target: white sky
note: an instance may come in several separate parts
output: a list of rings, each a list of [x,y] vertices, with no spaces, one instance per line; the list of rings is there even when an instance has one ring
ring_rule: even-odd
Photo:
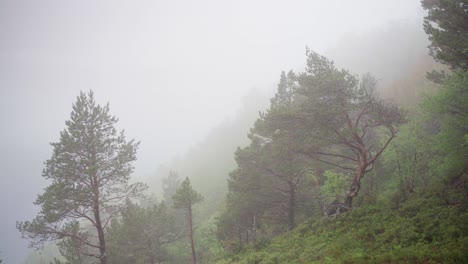
[[[95,1],[36,1],[0,0],[0,150],[0,201],[0,257],[7,263],[19,263],[25,258],[27,241],[20,240],[14,221],[31,219],[37,211],[31,204],[44,185],[41,179],[42,162],[49,158],[52,150],[48,143],[56,141],[71,111],[71,106],[80,90],[94,90],[97,101],[103,104],[110,101],[111,113],[120,118],[119,127],[125,128],[127,136],[141,141],[135,175],[142,176],[151,175],[161,163],[187,150],[190,146],[203,139],[209,130],[239,109],[242,97],[253,87],[274,87],[282,70],[302,69],[305,61],[305,46],[322,53],[346,34],[374,30],[392,21],[417,19],[423,14],[418,0],[387,0],[257,1],[249,0],[225,1],[217,0],[179,1]]]

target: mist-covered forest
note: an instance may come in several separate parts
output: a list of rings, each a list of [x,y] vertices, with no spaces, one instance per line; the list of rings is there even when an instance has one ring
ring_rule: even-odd
[[[88,14],[84,7],[49,1],[45,6],[0,3],[0,36],[11,37],[0,48],[4,62],[0,64],[2,143],[4,148],[1,192],[3,217],[0,241],[0,263],[30,264],[231,263],[468,263],[468,4],[467,0],[363,1],[353,4],[342,1],[322,1],[283,3],[272,2],[228,4],[209,1],[148,4],[145,8],[107,3],[90,11],[91,22],[82,26],[81,14]],[[35,14],[20,23],[19,15]],[[130,14],[137,22],[120,19]],[[70,83],[71,89],[53,88]],[[35,28],[47,36],[35,35]]]

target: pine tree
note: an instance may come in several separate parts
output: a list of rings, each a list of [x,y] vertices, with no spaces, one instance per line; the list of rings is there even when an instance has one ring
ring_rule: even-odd
[[[424,9],[428,10],[428,14],[425,18],[424,23],[425,32],[429,35],[429,39],[431,43],[429,47],[431,55],[437,60],[443,63],[448,64],[451,68],[456,69],[468,70],[468,0],[423,0],[421,2]]]
[[[298,77],[298,97],[303,99],[299,103],[299,111],[296,117],[298,130],[304,132],[299,134],[308,135],[303,143],[303,153],[311,158],[333,166],[341,170],[349,171],[354,175],[343,202],[346,207],[351,207],[353,199],[358,195],[361,187],[361,180],[368,172],[372,170],[377,160],[388,145],[395,137],[398,131],[397,127],[405,121],[405,113],[397,106],[378,97],[375,91],[377,81],[369,74],[365,75],[360,81],[346,70],[340,70],[335,67],[333,62],[315,52],[308,50],[307,71]]]
[[[140,183],[129,184],[130,175],[133,171],[132,163],[136,158],[136,152],[139,143],[132,140],[126,141],[123,131],[118,133],[114,126],[118,119],[109,114],[109,105],[102,107],[95,102],[93,92],[86,94],[81,92],[73,106],[70,120],[66,122],[66,129],[60,133],[60,140],[56,143],[52,143],[53,149],[52,157],[46,161],[42,176],[51,181],[43,194],[37,197],[35,204],[41,206],[41,210],[33,221],[17,222],[17,227],[24,237],[32,240],[30,246],[41,247],[45,241],[60,241],[59,245],[68,252],[72,251],[79,255],[97,258],[101,264],[107,264],[107,252],[105,230],[112,218],[118,214],[119,209],[127,198],[138,196],[146,187]]]
[[[193,207],[194,205],[203,201],[203,197],[192,188],[189,178],[187,177],[181,184],[176,193],[172,197],[174,203],[174,207],[184,209],[186,212],[186,217],[189,230],[189,236],[192,254],[192,258],[193,264],[196,264],[195,244],[194,240],[193,223]]]

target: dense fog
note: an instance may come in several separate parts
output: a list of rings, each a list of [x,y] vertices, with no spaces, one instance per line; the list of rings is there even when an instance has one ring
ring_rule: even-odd
[[[270,97],[274,95],[281,71],[304,69],[306,47],[331,59],[340,67],[346,67],[359,76],[371,71],[379,81],[379,93],[407,105],[420,96],[415,88],[414,98],[398,98],[402,88],[394,84],[408,77],[408,72],[420,67],[416,78],[423,78],[425,71],[435,64],[427,54],[428,41],[422,27],[424,13],[419,0],[293,1],[218,1],[213,0],[191,1],[45,1],[1,0],[0,5],[0,145],[2,150],[0,157],[1,176],[0,193],[0,258],[5,263],[23,263],[32,251],[16,228],[16,222],[34,218],[39,208],[32,203],[49,183],[40,176],[45,162],[52,154],[51,142],[57,142],[79,93],[93,90],[97,103],[104,105],[109,102],[111,114],[119,118],[116,128],[125,130],[127,138],[141,141],[132,179],[147,182],[155,196],[160,197],[160,181],[171,170],[178,170],[183,177],[194,176],[194,187],[204,190],[202,176],[186,174],[206,173],[200,167],[221,155],[227,158],[210,172],[214,177],[223,173],[213,182],[225,184],[229,171],[235,167],[234,152],[238,145],[246,145],[248,130],[258,116],[258,111],[267,109]],[[219,192],[205,199],[223,199],[226,188],[222,187]],[[202,205],[200,211],[212,213],[213,209]],[[199,151],[207,145],[214,147]]]

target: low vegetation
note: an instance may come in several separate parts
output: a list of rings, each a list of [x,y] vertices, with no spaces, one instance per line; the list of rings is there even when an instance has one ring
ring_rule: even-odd
[[[350,212],[340,215],[335,218],[323,218],[310,221],[302,224],[294,230],[278,237],[269,242],[246,248],[239,253],[217,263],[271,264],[280,263],[467,263],[468,259],[468,213],[465,207],[451,205],[443,202],[443,198],[428,192],[426,195],[415,195],[409,198],[401,207],[393,209],[376,205],[370,205],[360,208],[353,208]]]

